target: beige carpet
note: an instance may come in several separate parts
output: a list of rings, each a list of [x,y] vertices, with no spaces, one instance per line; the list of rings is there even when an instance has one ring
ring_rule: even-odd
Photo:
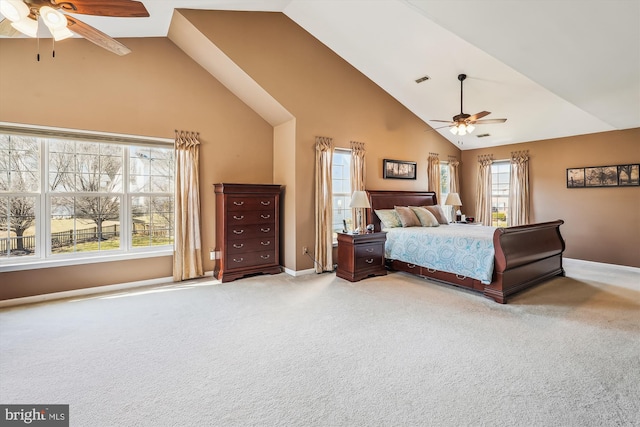
[[[568,277],[555,279],[511,299],[510,304],[501,305],[474,294],[399,273],[351,284],[328,273],[295,278],[285,275],[259,276],[224,284],[209,279],[180,284],[0,310],[0,403],[70,403],[71,426],[636,426],[640,424],[640,270],[566,261]]]

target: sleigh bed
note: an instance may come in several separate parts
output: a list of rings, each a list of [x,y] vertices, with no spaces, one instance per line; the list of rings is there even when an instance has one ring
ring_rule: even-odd
[[[500,303],[507,303],[507,297],[555,276],[564,276],[561,256],[566,246],[558,228],[565,222],[559,220],[549,222],[502,228],[493,228],[475,225],[450,224],[432,228],[442,234],[448,231],[468,234],[464,244],[446,250],[450,256],[460,256],[465,246],[481,246],[472,236],[490,233],[489,238],[485,236],[486,250],[490,250],[489,255],[484,255],[490,270],[483,274],[470,274],[468,269],[448,266],[442,269],[435,268],[428,254],[428,243],[416,243],[417,237],[401,237],[400,240],[413,240],[412,249],[413,253],[421,253],[422,265],[416,262],[416,258],[406,255],[397,255],[401,252],[389,247],[395,243],[394,229],[387,229],[387,245],[385,249],[386,263],[388,269],[410,273],[433,280],[478,292]],[[428,206],[437,204],[435,192],[391,191],[367,191],[371,207],[367,214],[369,224],[373,224],[376,231],[382,230],[382,223],[374,211],[382,209],[392,209],[396,206]],[[416,228],[428,229],[433,227],[409,227],[414,229],[398,230],[398,233],[416,233],[430,230],[415,230]],[[469,261],[472,254],[458,264],[474,264],[475,261]],[[459,236],[448,239],[456,239],[460,240]],[[389,257],[393,251],[395,257]]]

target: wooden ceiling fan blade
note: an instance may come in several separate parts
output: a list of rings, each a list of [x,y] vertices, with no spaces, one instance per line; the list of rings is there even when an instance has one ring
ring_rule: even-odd
[[[492,113],[485,111],[483,111],[468,117],[467,121],[473,122],[478,120],[479,119],[488,115]]]
[[[434,122],[446,123],[455,124],[455,123],[450,120],[428,120]]]
[[[92,0],[73,0],[69,1],[60,1],[58,4],[62,10],[71,13],[100,16],[117,17],[149,17],[150,15],[142,2],[130,0],[102,0],[98,1]]]
[[[13,37],[19,37],[23,34],[11,25],[12,22],[8,19],[2,19],[0,22],[0,36],[8,37],[12,38]]]
[[[67,16],[68,26],[69,30],[83,37],[89,41],[105,49],[122,56],[131,52],[131,50],[122,44],[118,42],[106,34],[83,22],[74,17]]]
[[[475,124],[486,124],[503,123],[507,121],[506,117],[502,119],[491,119],[479,120],[474,123]]]

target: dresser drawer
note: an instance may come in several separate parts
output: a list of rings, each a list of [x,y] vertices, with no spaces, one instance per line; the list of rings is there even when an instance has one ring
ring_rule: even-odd
[[[355,268],[359,270],[360,269],[364,270],[368,268],[372,268],[375,267],[380,268],[383,264],[383,257],[380,255],[373,255],[367,256],[357,257],[355,261]]]
[[[235,225],[237,226],[228,225],[227,232],[227,236],[228,242],[235,242],[241,240],[263,237],[269,237],[274,238],[276,229],[273,224],[253,224],[249,225]]]
[[[266,224],[273,223],[275,219],[275,210],[271,210],[249,211],[239,211],[229,212],[227,220],[227,225],[230,226],[252,224]]]
[[[381,257],[383,256],[384,249],[384,245],[379,243],[371,243],[369,244],[362,244],[355,246],[355,255],[356,259],[361,258],[371,258],[372,256]]]
[[[271,196],[227,196],[227,209],[229,212],[244,211],[269,210],[275,211],[276,207],[276,199]]]
[[[229,243],[227,249],[227,254],[235,254],[260,251],[275,250],[276,243],[275,238],[271,237],[260,237],[262,238],[244,239],[237,239]]]
[[[277,262],[276,252],[272,250],[270,251],[252,252],[237,254],[229,254],[226,260],[226,268],[229,269],[243,268],[262,265],[273,264]]]
[[[391,264],[391,268],[394,270],[399,271],[403,271],[418,275],[420,275],[422,267],[419,266],[415,264],[412,264],[401,261],[395,260],[393,260]]]

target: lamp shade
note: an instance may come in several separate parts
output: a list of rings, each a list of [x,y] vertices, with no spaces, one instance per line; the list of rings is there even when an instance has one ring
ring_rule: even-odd
[[[458,193],[453,192],[455,193],[449,193],[446,198],[445,205],[456,206],[462,206],[462,203]]]
[[[365,191],[355,191],[352,196],[352,198],[349,207],[352,208],[369,208],[371,207]]]

